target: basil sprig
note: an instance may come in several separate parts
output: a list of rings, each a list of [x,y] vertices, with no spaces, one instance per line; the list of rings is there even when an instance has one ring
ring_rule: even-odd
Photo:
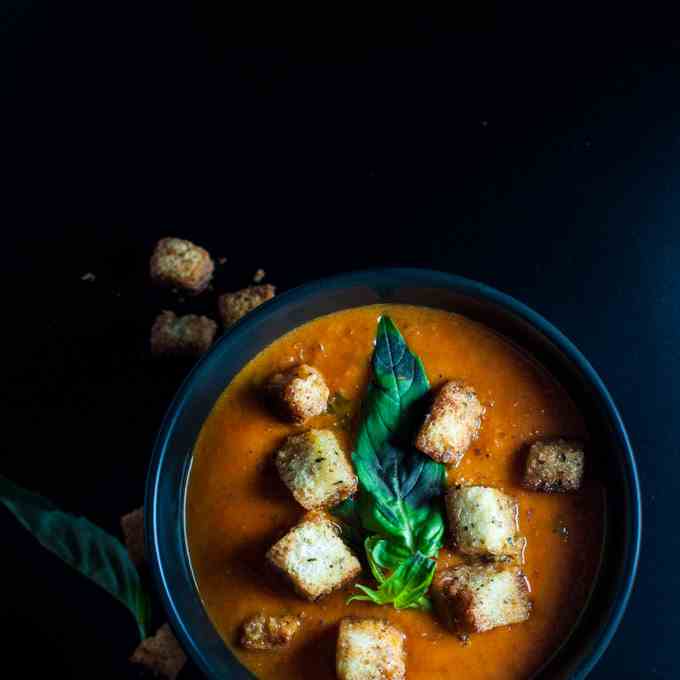
[[[434,574],[436,556],[443,543],[444,523],[439,497],[444,490],[445,467],[414,449],[413,442],[422,400],[429,390],[429,383],[421,360],[410,351],[401,334],[390,318],[383,316],[379,321],[372,363],[373,376],[363,404],[363,419],[359,428],[355,450],[352,457],[359,481],[358,498],[341,504],[336,513],[349,524],[355,536],[357,523],[363,531],[363,544],[371,571],[379,587],[356,586],[363,593],[350,599],[370,601],[380,604],[392,604],[397,608],[429,608],[429,601],[426,596]]]
[[[0,476],[0,501],[31,534],[46,548],[70,566],[97,584],[129,609],[135,618],[142,640],[150,636],[151,602],[149,595],[143,587],[138,573],[121,542],[83,517],[77,517],[61,511],[47,499],[23,489],[4,477]]]

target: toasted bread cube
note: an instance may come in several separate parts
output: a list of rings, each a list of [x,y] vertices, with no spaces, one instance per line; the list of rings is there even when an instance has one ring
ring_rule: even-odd
[[[312,510],[334,506],[356,492],[358,483],[357,478],[350,463],[332,431],[313,429],[302,433],[289,436],[276,454],[276,465],[282,480],[290,490],[298,503],[308,510]]]
[[[214,264],[209,252],[187,240],[176,238],[163,238],[157,244],[151,258],[150,265],[150,273],[152,281],[160,286],[181,289],[191,294],[197,294],[206,289],[212,277],[214,269]]]
[[[309,418],[322,414],[326,409],[330,392],[322,374],[315,368],[307,364],[299,364],[285,371],[274,374],[269,380],[266,389],[277,410],[288,419],[301,424]]]
[[[251,286],[235,292],[223,294],[218,299],[218,306],[219,314],[225,329],[231,326],[252,310],[275,296],[275,286],[268,284],[263,285]]]
[[[324,513],[316,511],[308,514],[267,552],[267,558],[271,564],[286,576],[300,596],[312,601],[342,587],[355,578],[361,571],[361,564],[339,537],[336,526]]]
[[[517,569],[497,570],[496,566],[476,564],[459,566],[438,572],[433,580],[432,593],[435,607],[444,625],[454,632],[483,632],[499,626],[508,625],[525,621],[529,618],[531,610],[528,581],[523,573]]]
[[[406,676],[406,661],[405,634],[387,621],[369,618],[363,619],[349,617],[342,620],[340,624],[336,655],[336,673],[339,680],[404,680]]]
[[[302,623],[300,617],[291,615],[278,617],[268,616],[261,613],[250,618],[244,622],[240,643],[245,648],[253,650],[271,650],[286,646],[298,632]]]
[[[191,314],[177,317],[174,312],[166,310],[160,313],[155,320],[151,330],[150,344],[153,356],[199,356],[207,352],[213,342],[217,329],[217,324],[212,320],[206,317]]]
[[[145,547],[144,524],[144,515],[143,508],[139,508],[121,517],[120,522],[124,538],[124,542],[129,556],[134,565],[139,568],[145,564]]]
[[[494,488],[479,486],[450,488],[446,496],[446,507],[451,535],[454,543],[460,551],[466,554],[496,559],[500,559],[516,557],[521,551],[524,540],[518,534],[518,505],[515,499]]]
[[[455,381],[450,381],[443,386],[436,396],[432,406],[416,438],[416,448],[440,463],[458,465],[466,451],[478,435],[481,425],[481,420],[485,410],[473,389]]]
[[[174,636],[167,622],[159,629],[155,635],[144,640],[135,650],[129,661],[134,664],[139,664],[146,668],[153,676],[165,680],[175,680],[186,663],[186,655]]]
[[[539,441],[531,445],[526,462],[523,484],[525,488],[547,492],[564,492],[575,491],[580,488],[584,469],[584,453],[583,446],[580,442],[559,439],[551,441]]]

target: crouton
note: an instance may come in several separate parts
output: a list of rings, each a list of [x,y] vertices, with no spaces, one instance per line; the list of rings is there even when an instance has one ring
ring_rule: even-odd
[[[480,486],[471,486],[449,489],[446,496],[446,506],[450,531],[454,543],[460,551],[466,554],[496,559],[514,558],[521,553],[524,539],[518,535],[518,505],[515,499],[494,488]]]
[[[322,414],[326,409],[330,392],[322,374],[312,366],[305,364],[299,364],[287,370],[273,375],[267,384],[266,390],[276,410],[288,419],[301,424],[309,418]]]
[[[246,620],[243,625],[240,643],[245,648],[253,650],[270,650],[283,647],[289,643],[297,633],[301,626],[301,617],[291,615],[279,617],[269,616],[260,613]]]
[[[152,281],[160,286],[181,289],[191,294],[197,294],[206,289],[212,277],[214,269],[214,264],[208,252],[204,249],[186,240],[175,238],[163,238],[157,243],[150,262],[150,273]]]
[[[358,482],[351,465],[333,433],[328,430],[313,430],[289,436],[276,455],[276,466],[283,482],[290,490],[298,503],[308,510],[313,510],[336,505],[356,492]]]
[[[218,299],[218,306],[219,314],[225,329],[233,325],[244,316],[263,303],[275,296],[275,287],[269,284],[252,286],[238,291],[221,295]]]
[[[422,452],[439,462],[449,464],[458,465],[469,446],[478,435],[481,424],[481,420],[485,410],[477,398],[475,391],[459,382],[452,381],[446,383],[439,391],[427,416],[416,437],[416,447]]]
[[[144,524],[144,515],[143,508],[139,508],[121,517],[120,521],[126,548],[131,561],[139,568],[145,564],[145,547]]]
[[[186,656],[173,634],[167,623],[160,627],[155,635],[144,640],[135,650],[129,661],[134,664],[139,664],[146,668],[153,676],[165,680],[175,680],[186,662]]]
[[[199,356],[207,352],[213,342],[217,329],[217,324],[212,320],[204,316],[199,316],[191,314],[177,317],[174,312],[166,310],[160,313],[154,321],[151,331],[150,343],[153,356]]]
[[[463,565],[441,571],[436,574],[432,585],[432,592],[435,608],[445,626],[453,632],[483,632],[499,626],[508,625],[525,621],[529,618],[531,610],[528,581],[522,572],[517,569],[497,570],[494,565]]]
[[[267,552],[267,558],[272,565],[286,576],[300,596],[312,601],[342,587],[355,578],[361,571],[361,564],[338,536],[336,525],[324,513],[316,511],[308,514]]]
[[[560,439],[550,441],[539,441],[531,445],[526,461],[523,486],[528,489],[550,492],[564,492],[575,491],[580,488],[583,475],[584,463],[584,453],[582,443]]]
[[[336,656],[336,673],[339,680],[404,680],[406,676],[406,654],[404,633],[387,621],[374,619],[360,619],[351,617],[342,619],[340,624]]]

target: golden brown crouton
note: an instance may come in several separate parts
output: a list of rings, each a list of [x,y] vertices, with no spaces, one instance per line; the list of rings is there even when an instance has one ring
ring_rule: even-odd
[[[478,435],[484,410],[477,397],[475,391],[459,382],[452,381],[446,383],[439,391],[430,410],[416,438],[416,447],[422,452],[439,462],[449,464],[458,465],[469,446]]]
[[[305,509],[310,510],[334,506],[356,492],[358,482],[352,466],[333,433],[329,430],[313,430],[289,436],[276,454],[276,465],[282,480],[290,490],[295,498]]]
[[[150,261],[150,273],[152,281],[158,285],[165,287],[178,288],[186,291],[191,294],[197,294],[203,291],[208,285],[212,277],[214,269],[214,264],[208,252],[204,249],[186,240],[175,238],[163,238],[157,244]]]
[[[210,347],[214,339],[217,329],[217,324],[212,320],[206,317],[191,314],[178,317],[171,311],[166,310],[160,313],[152,325],[151,336],[151,351],[154,356],[199,356],[205,353]]]
[[[580,488],[583,475],[584,463],[584,454],[583,447],[580,442],[559,439],[551,441],[542,441],[536,442],[530,447],[526,462],[523,483],[525,488],[547,492],[564,492],[575,491]]]
[[[129,661],[134,664],[140,664],[156,677],[165,680],[175,680],[186,662],[186,656],[173,634],[167,622],[157,632],[155,636],[146,639],[137,647]]]
[[[297,633],[301,625],[301,617],[291,615],[279,617],[267,616],[261,613],[246,620],[243,626],[240,642],[243,647],[253,650],[270,650],[282,647],[288,644]]]
[[[446,507],[450,531],[454,543],[460,551],[466,554],[496,559],[517,557],[523,547],[524,539],[518,535],[518,505],[515,499],[494,488],[480,486],[450,488],[446,495]]]
[[[406,654],[404,633],[387,621],[374,619],[344,618],[340,624],[336,655],[336,673],[339,680],[404,680],[406,676]]]
[[[302,423],[308,419],[322,413],[326,410],[330,392],[321,373],[311,365],[301,364],[282,372],[274,374],[269,380],[266,386],[266,390],[276,409],[285,417],[293,422]]]
[[[139,508],[125,515],[121,519],[121,527],[123,532],[125,545],[131,561],[139,568],[145,564],[145,547],[144,524],[144,515],[143,508]]]
[[[494,565],[478,565],[457,566],[437,573],[432,584],[432,593],[435,607],[444,625],[454,632],[483,632],[499,626],[522,622],[528,619],[531,611],[528,581],[519,569],[498,570]]]
[[[247,314],[263,303],[275,296],[275,286],[268,284],[263,285],[253,286],[234,292],[223,294],[218,299],[218,306],[219,314],[225,328],[230,327]]]
[[[338,529],[324,512],[310,512],[267,552],[267,558],[272,565],[286,576],[300,596],[310,600],[315,600],[342,587],[361,573],[361,564],[338,536]]]

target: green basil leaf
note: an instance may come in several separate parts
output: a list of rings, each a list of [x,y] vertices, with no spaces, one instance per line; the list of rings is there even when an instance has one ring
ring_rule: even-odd
[[[0,501],[39,542],[43,546],[76,570],[96,583],[128,608],[136,619],[142,640],[153,634],[150,629],[151,605],[149,596],[142,586],[139,575],[121,542],[84,518],[71,515],[61,511],[49,501],[36,494],[26,491],[0,475]]]
[[[401,563],[397,569],[387,578],[382,577],[379,581],[379,587],[374,589],[361,585],[355,586],[364,594],[354,596],[347,601],[369,601],[379,605],[392,604],[396,609],[410,608],[429,609],[431,606],[426,594],[431,584],[436,566],[435,562],[419,553],[417,553]],[[369,563],[374,567],[369,554]]]
[[[359,481],[359,494],[352,510],[358,514],[364,531],[368,533],[364,546],[372,572],[380,586],[376,592],[365,586],[356,586],[364,593],[363,597],[379,603],[391,603],[396,607],[427,607],[426,593],[434,571],[434,559],[443,543],[444,523],[440,497],[445,485],[445,467],[416,450],[413,444],[415,429],[422,415],[421,404],[430,387],[422,362],[410,351],[398,329],[388,317],[382,317],[379,322],[372,364],[373,376],[366,395],[353,458]],[[392,572],[388,577],[383,570]]]

